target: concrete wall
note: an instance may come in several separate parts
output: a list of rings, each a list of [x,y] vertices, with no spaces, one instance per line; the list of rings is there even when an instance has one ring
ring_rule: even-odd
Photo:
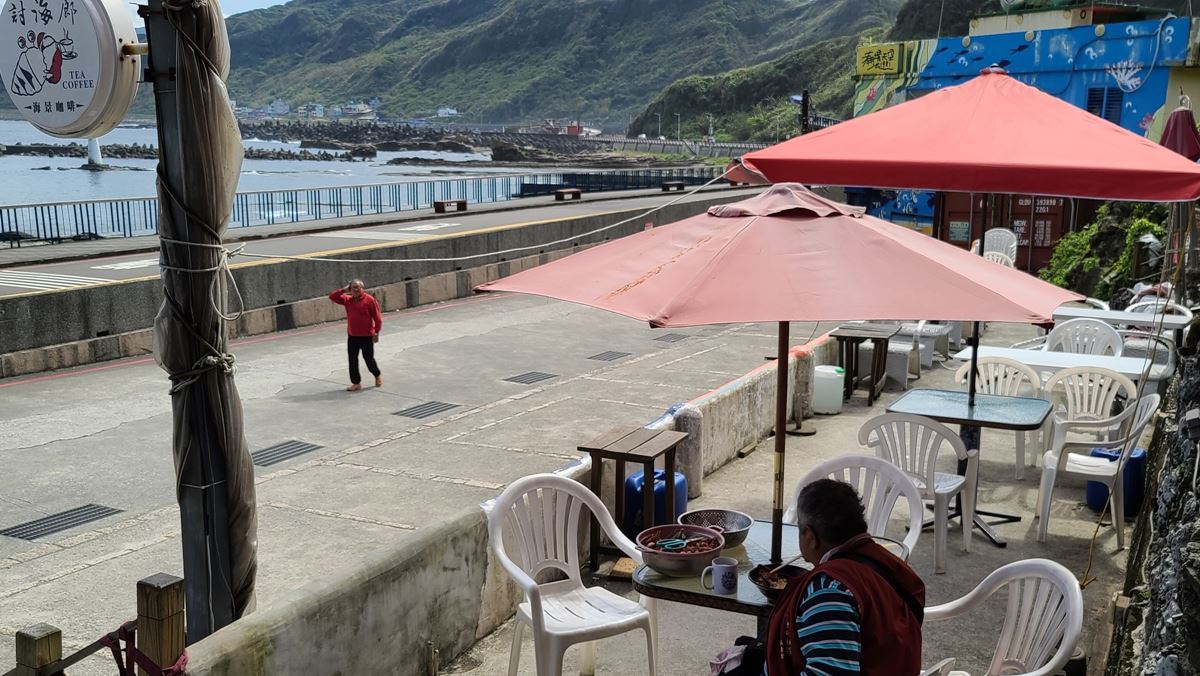
[[[432,640],[444,665],[511,617],[522,598],[520,590],[495,562],[489,550],[485,511],[472,507],[460,515],[335,571],[188,648],[190,676],[255,676],[259,674],[392,674],[398,676],[424,676],[430,664],[425,645]],[[694,423],[692,459],[701,475],[713,471],[750,444],[757,443],[773,427],[775,364],[771,362],[689,403],[672,418],[659,418],[655,426],[683,428]],[[797,387],[789,406],[807,410],[813,367],[836,353],[825,335],[806,345],[792,348],[787,367]],[[591,463],[585,457],[557,472],[587,485]]]
[[[235,264],[233,272],[248,312],[231,328],[231,337],[259,334],[337,319],[339,309],[323,298],[330,290],[344,285],[349,278],[360,277],[380,295],[386,311],[468,295],[475,284],[506,275],[542,260],[641,230],[646,222],[666,224],[703,212],[711,205],[739,199],[740,195],[726,193],[702,200],[677,203],[609,231],[542,249],[539,244],[572,237],[640,214],[644,210],[632,210],[588,217],[563,219],[462,235],[449,235],[403,244],[366,247],[333,257],[357,260],[408,258],[454,258],[525,247],[535,248],[505,256],[487,255],[465,261],[423,262],[372,265],[310,261],[259,261]],[[0,377],[8,377],[150,353],[152,342],[150,327],[162,301],[161,282],[155,277],[84,288],[24,295],[0,299]]]

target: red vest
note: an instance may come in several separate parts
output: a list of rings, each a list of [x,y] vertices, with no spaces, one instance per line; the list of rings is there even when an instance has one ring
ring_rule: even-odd
[[[895,583],[907,591],[923,607],[925,603],[924,583],[908,565],[876,543],[870,540],[817,566],[805,575],[791,580],[778,602],[770,619],[766,647],[769,676],[793,676],[804,668],[804,659],[796,633],[796,611],[813,576],[820,572],[841,582],[854,597],[860,617],[861,671],[864,676],[914,676],[921,671],[921,624],[888,581],[866,564],[844,557],[851,555],[870,558],[890,573]]]

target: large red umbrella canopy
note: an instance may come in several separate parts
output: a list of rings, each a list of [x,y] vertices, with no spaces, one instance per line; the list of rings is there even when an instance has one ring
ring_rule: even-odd
[[[480,291],[509,291],[534,294],[583,304],[647,321],[656,328],[751,322],[933,319],[1033,323],[1050,321],[1055,307],[1081,296],[904,227],[862,214],[863,209],[828,200],[797,184],[779,184],[748,200],[709,208],[708,213],[625,237],[479,287]]]
[[[1188,201],[1200,198],[1200,166],[1148,140],[1000,72],[987,72],[961,85],[943,88],[919,98],[745,155],[742,160],[774,182],[964,192],[1017,193],[1134,201]]]
[[[786,425],[788,321],[873,319],[936,319],[1041,322],[1050,320],[1054,307],[1081,296],[916,232],[863,214],[863,210],[822,198],[798,184],[777,184],[758,196],[736,203],[711,207],[707,213],[619,239],[479,287],[476,291],[507,291],[539,295],[584,304],[650,322],[658,327],[750,322],[779,322],[780,333],[777,382],[776,431]],[[772,561],[780,561],[783,503],[784,433],[775,434],[772,529]]]

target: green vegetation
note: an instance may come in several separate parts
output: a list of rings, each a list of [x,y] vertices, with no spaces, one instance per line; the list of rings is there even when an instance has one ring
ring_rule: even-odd
[[[797,134],[799,107],[788,100],[789,95],[798,94],[807,87],[810,91],[812,115],[822,114],[838,118],[848,117],[853,97],[853,54],[861,39],[882,36],[883,27],[866,32],[863,37],[849,36],[825,41],[797,50],[770,62],[713,76],[693,76],[679,80],[663,91],[632,123],[630,132],[658,135],[658,115],[662,116],[663,134],[673,138],[676,132],[674,113],[681,113],[680,125],[685,139],[707,135],[710,117],[717,141],[748,140],[771,142]]]
[[[310,100],[329,104],[380,96],[385,114],[398,117],[431,115],[439,105],[457,107],[470,121],[503,121],[569,117],[620,129],[662,89],[679,78],[718,73],[771,60],[829,38],[856,35],[873,27],[890,25],[903,0],[597,0],[587,3],[570,0],[294,0],[287,4],[233,16],[228,21],[232,52],[231,95],[241,104],[260,105],[280,96],[294,105]],[[674,111],[663,119],[663,135],[674,136],[674,118]]]
[[[1133,261],[1135,253],[1141,245],[1138,241],[1144,234],[1151,234],[1161,241],[1166,237],[1167,206],[1160,204],[1110,202],[1101,206],[1094,221],[1080,230],[1061,237],[1054,251],[1049,265],[1039,273],[1041,278],[1062,287],[1093,297],[1108,299],[1118,290],[1131,287],[1138,280],[1133,278]]]

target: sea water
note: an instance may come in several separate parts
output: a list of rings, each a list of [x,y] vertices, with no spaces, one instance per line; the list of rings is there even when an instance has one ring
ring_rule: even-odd
[[[448,178],[511,173],[538,173],[532,169],[485,166],[470,167],[470,163],[488,161],[489,155],[425,151],[380,152],[377,158],[365,161],[245,160],[241,169],[238,192],[246,192],[400,182],[437,178]],[[0,205],[103,199],[150,197],[155,195],[155,160],[141,159],[104,158],[105,163],[117,168],[109,171],[83,171],[84,158],[63,158],[0,155]],[[45,135],[24,121],[0,120],[0,144],[73,143],[86,144],[86,140],[59,139]],[[157,145],[157,131],[152,128],[122,128],[114,130],[100,139],[102,154],[104,143]],[[403,157],[462,162],[461,166],[388,165],[389,160]],[[300,142],[272,142],[251,139],[244,142],[247,147],[300,151]]]

